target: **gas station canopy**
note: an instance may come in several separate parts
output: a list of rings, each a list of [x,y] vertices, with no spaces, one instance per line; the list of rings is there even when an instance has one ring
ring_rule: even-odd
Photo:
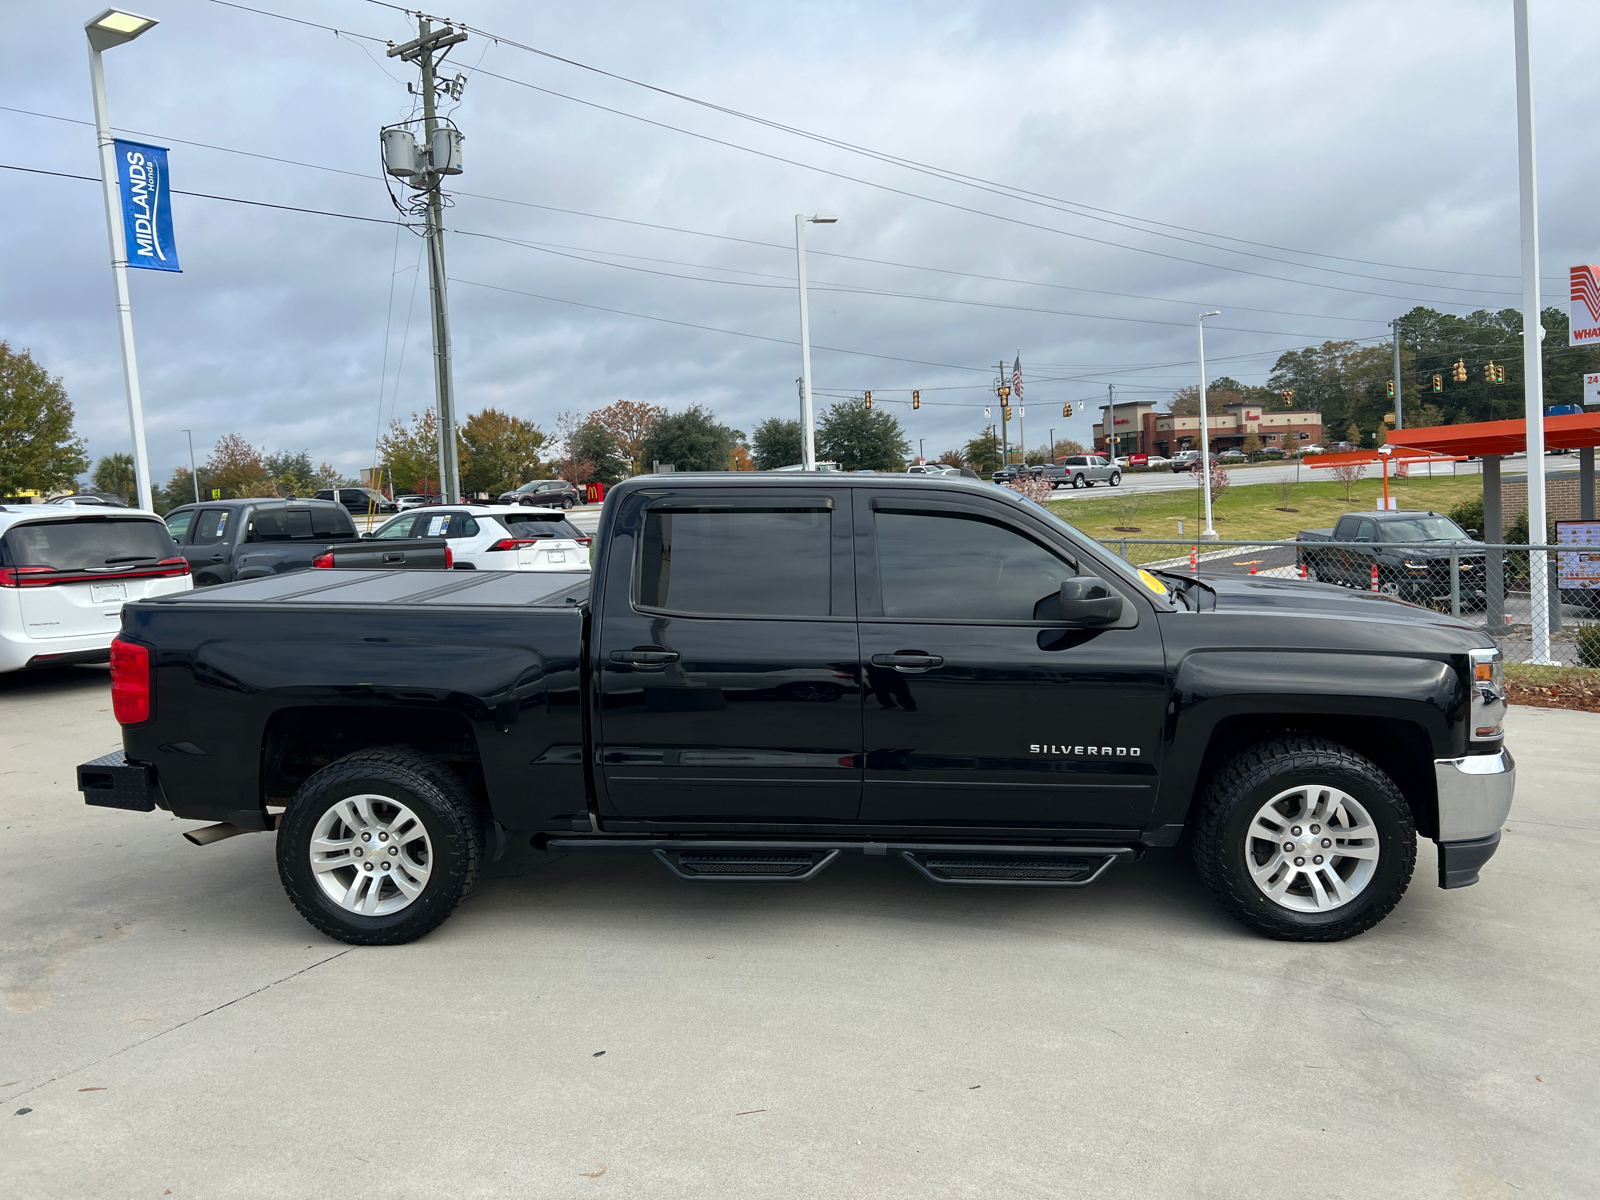
[[[1526,429],[1524,419],[1507,420],[1398,430],[1388,433],[1387,444],[1451,456],[1512,455],[1526,450]],[[1583,449],[1600,445],[1600,410],[1596,411],[1546,416],[1544,424],[1544,437],[1546,449]]]

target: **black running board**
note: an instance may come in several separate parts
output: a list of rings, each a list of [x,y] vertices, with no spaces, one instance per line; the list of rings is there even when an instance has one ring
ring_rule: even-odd
[[[1081,887],[1097,881],[1114,862],[1137,859],[1140,850],[1134,846],[1032,844],[972,844],[751,839],[647,838],[601,835],[541,838],[538,843],[551,849],[649,850],[678,878],[691,881],[762,882],[804,882],[812,879],[845,852],[874,856],[899,855],[928,880],[946,886]]]

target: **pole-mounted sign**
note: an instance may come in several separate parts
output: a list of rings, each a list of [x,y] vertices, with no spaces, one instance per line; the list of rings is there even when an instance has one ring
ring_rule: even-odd
[[[1569,347],[1600,342],[1600,268],[1592,264],[1570,267]]]
[[[114,139],[124,230],[126,259],[128,267],[175,272],[180,270],[173,232],[166,148]]]

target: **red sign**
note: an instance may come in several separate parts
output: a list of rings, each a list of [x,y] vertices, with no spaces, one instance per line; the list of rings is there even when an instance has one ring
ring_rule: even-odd
[[[1130,466],[1145,466],[1148,462],[1148,455],[1142,454],[1132,454],[1128,456],[1128,462]]]

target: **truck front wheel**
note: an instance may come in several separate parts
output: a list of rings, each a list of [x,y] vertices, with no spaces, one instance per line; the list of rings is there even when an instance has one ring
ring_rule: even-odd
[[[1199,804],[1194,833],[1194,857],[1199,874],[1233,916],[1252,930],[1283,941],[1336,941],[1360,934],[1379,922],[1396,906],[1409,884],[1415,863],[1415,826],[1409,807],[1393,781],[1371,761],[1344,746],[1313,736],[1289,736],[1260,743],[1229,758],[1211,778]]]
[[[413,750],[367,750],[317,771],[299,788],[282,817],[277,844],[278,872],[291,901],[310,923],[331,937],[357,945],[394,945],[415,940],[441,924],[471,889],[482,855],[482,825],[470,795],[454,772],[436,760]]]

